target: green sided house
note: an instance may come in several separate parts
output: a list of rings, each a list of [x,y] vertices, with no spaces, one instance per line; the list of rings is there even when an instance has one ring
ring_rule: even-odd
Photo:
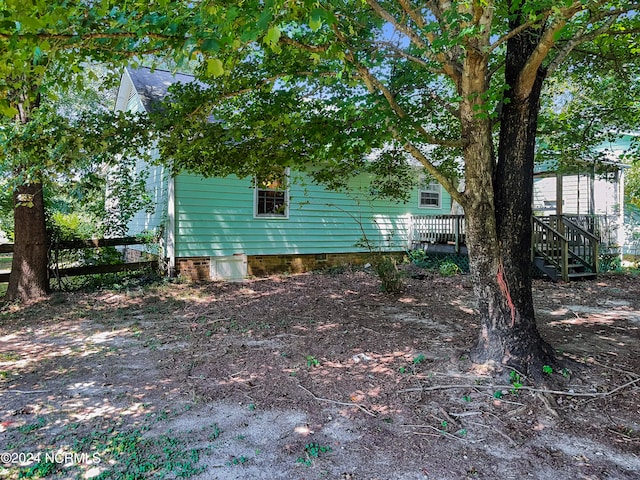
[[[368,249],[361,245],[364,236],[375,249],[391,252],[401,252],[411,247],[416,219],[425,215],[449,217],[455,210],[450,197],[438,183],[428,183],[415,188],[407,204],[371,199],[368,181],[364,178],[354,180],[351,192],[347,194],[328,190],[312,182],[302,173],[287,170],[282,177],[258,183],[252,178],[239,178],[235,176],[206,178],[184,173],[172,176],[166,167],[139,163],[138,168],[148,170],[147,188],[156,205],[154,214],[139,212],[129,225],[129,233],[154,232],[160,235],[170,275],[182,275],[196,280],[217,279],[239,279],[249,275],[259,276],[277,272],[301,272],[346,263],[365,263]],[[186,83],[194,81],[192,76],[142,68],[125,70],[120,83],[116,110],[142,112],[149,111],[154,103],[166,96],[171,85],[177,82]]]

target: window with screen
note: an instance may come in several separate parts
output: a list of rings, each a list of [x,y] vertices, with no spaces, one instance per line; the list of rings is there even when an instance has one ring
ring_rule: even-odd
[[[255,217],[288,218],[288,171],[284,169],[278,172],[261,179],[256,178],[255,183]]]
[[[425,183],[420,187],[419,194],[419,208],[440,208],[441,204],[441,185],[436,182],[428,182],[430,183]]]

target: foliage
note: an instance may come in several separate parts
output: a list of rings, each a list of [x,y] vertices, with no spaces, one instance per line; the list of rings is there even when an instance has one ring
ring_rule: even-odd
[[[441,275],[446,276],[451,276],[456,275],[461,273],[461,271],[457,264],[450,260],[444,260],[439,266],[439,271]]]
[[[386,293],[393,294],[401,292],[403,288],[404,284],[403,280],[404,276],[403,272],[398,267],[397,262],[393,255],[392,255],[379,252],[372,254],[371,259],[372,268],[378,276],[381,282],[381,290]]]
[[[460,274],[467,270],[468,272],[468,264],[465,265],[461,260],[460,256],[430,254],[423,250],[416,249],[407,252],[410,261],[417,266],[424,269],[438,272],[444,276],[450,276]]]
[[[162,158],[176,171],[186,170],[205,175],[256,174],[261,176],[288,165],[304,169],[333,188],[344,188],[347,176],[369,171],[384,194],[405,188],[402,155],[406,155],[435,178],[466,211],[467,239],[477,295],[485,335],[479,338],[479,350],[501,362],[509,354],[536,369],[551,353],[536,331],[529,264],[531,196],[535,144],[541,94],[546,79],[565,74],[562,65],[579,66],[586,72],[602,58],[627,64],[637,60],[639,23],[636,1],[530,2],[483,1],[418,3],[402,0],[364,0],[360,2],[328,2],[275,0],[267,2],[152,2],[153,7],[135,0],[121,6],[108,1],[90,2],[63,12],[64,2],[7,11],[8,24],[24,26],[24,31],[10,32],[3,39],[17,49],[17,64],[42,69],[41,54],[53,55],[52,47],[74,47],[97,58],[118,58],[145,49],[183,49],[179,61],[197,57],[199,83],[178,87],[152,117],[159,131],[158,146]],[[457,159],[464,162],[464,192],[457,191],[458,182],[450,174]],[[512,329],[515,317],[524,324]]]
[[[312,465],[314,458],[319,458],[321,454],[327,453],[332,451],[331,447],[327,445],[322,445],[316,442],[308,443],[304,448],[304,456],[301,456],[296,459],[296,463],[298,463],[308,467]]]

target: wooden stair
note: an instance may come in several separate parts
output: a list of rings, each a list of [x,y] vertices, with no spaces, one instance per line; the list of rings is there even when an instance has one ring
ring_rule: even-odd
[[[565,218],[551,217],[533,217],[532,257],[533,264],[545,275],[554,281],[562,280],[566,281],[595,278],[598,272],[599,240],[595,235],[569,220]]]

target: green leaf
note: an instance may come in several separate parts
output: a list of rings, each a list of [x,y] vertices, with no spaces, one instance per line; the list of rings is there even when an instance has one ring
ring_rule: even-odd
[[[276,45],[280,39],[281,33],[280,29],[276,26],[272,26],[267,32],[267,33],[264,38],[264,42],[270,45]]]
[[[11,106],[8,101],[4,100],[0,102],[0,114],[7,117],[12,118],[16,116],[19,113],[17,109]]]
[[[322,25],[322,20],[324,16],[324,12],[320,9],[314,9],[311,13],[309,22],[309,26],[313,31],[317,31]]]
[[[223,64],[221,60],[217,58],[212,58],[207,60],[207,73],[215,77],[221,77],[224,73],[224,69]]]

